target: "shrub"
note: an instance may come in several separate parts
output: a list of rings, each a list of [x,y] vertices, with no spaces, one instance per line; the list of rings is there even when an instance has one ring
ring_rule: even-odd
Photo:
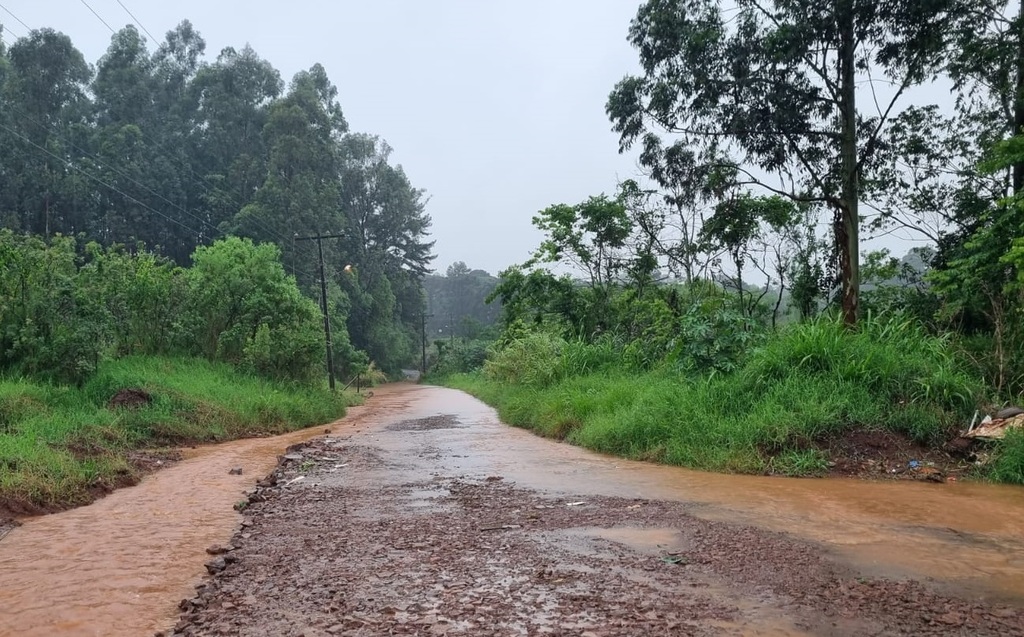
[[[484,364],[484,373],[487,378],[496,381],[533,387],[544,387],[556,380],[559,375],[559,363],[562,351],[566,344],[565,340],[545,332],[533,332],[510,341],[498,349],[494,353]]]

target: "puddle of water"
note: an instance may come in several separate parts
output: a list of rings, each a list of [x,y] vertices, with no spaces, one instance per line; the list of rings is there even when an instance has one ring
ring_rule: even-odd
[[[135,487],[119,490],[90,505],[57,514],[25,519],[22,525],[0,541],[0,636],[43,637],[66,635],[107,637],[147,635],[172,626],[177,618],[176,604],[180,599],[193,596],[193,585],[201,579],[207,559],[204,548],[228,541],[240,519],[232,507],[255,482],[271,470],[285,447],[324,434],[324,425],[280,436],[237,441],[187,451],[185,460],[149,476]],[[360,429],[369,416],[404,407],[400,392],[378,387],[370,406],[350,408],[348,417],[331,426]],[[229,475],[230,468],[242,467],[243,475]]]
[[[593,527],[582,529],[581,532],[587,536],[599,538],[622,544],[642,553],[660,553],[679,550],[683,547],[677,530],[669,528],[618,527],[604,528]]]

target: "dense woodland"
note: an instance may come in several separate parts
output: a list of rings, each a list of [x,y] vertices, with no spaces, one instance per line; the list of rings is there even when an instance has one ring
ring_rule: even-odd
[[[0,48],[0,225],[13,232],[0,236],[6,264],[0,276],[0,368],[45,369],[39,361],[73,359],[58,377],[76,378],[73,368],[94,369],[96,358],[113,352],[204,350],[210,356],[240,361],[246,340],[255,341],[260,323],[280,331],[263,339],[274,346],[289,329],[303,342],[318,317],[282,318],[273,314],[248,316],[245,327],[220,326],[223,331],[248,330],[237,349],[200,346],[182,325],[202,323],[195,315],[181,318],[174,334],[158,347],[120,338],[112,326],[116,307],[86,308],[89,293],[77,286],[79,270],[102,269],[104,260],[142,255],[129,269],[142,294],[164,299],[169,312],[191,303],[185,294],[168,296],[168,289],[141,290],[144,261],[170,280],[192,276],[174,272],[174,266],[189,267],[205,247],[234,235],[276,245],[274,257],[309,298],[320,299],[316,243],[295,239],[320,233],[345,236],[323,241],[338,364],[343,373],[358,372],[370,361],[391,373],[415,358],[424,296],[420,281],[432,258],[425,196],[390,159],[391,148],[377,136],[349,131],[336,90],[319,63],[286,82],[272,64],[251,48],[227,48],[211,59],[201,35],[185,20],[161,42],[148,42],[130,25],[115,33],[105,56],[90,65],[66,35],[44,28]],[[259,289],[285,285],[284,271],[259,283],[240,279],[224,300],[229,325],[261,304],[273,310],[273,297],[254,299]],[[253,244],[228,244],[215,249],[221,258],[259,259],[267,255]],[[89,351],[61,351],[60,343],[71,339]],[[225,284],[211,290],[208,301],[229,292]],[[60,271],[40,266],[45,261],[62,261]],[[78,335],[56,335],[78,328]]]

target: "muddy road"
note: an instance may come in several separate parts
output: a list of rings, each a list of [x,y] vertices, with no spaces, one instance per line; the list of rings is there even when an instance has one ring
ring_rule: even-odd
[[[986,485],[889,484],[848,480],[798,480],[707,474],[604,457],[499,424],[490,408],[457,391],[412,385],[387,386],[342,422],[274,439],[243,441],[197,451],[181,463],[83,509],[31,520],[0,542],[0,635],[284,635],[950,635],[1024,635],[1024,490]],[[270,469],[285,446],[303,441],[250,497],[241,516],[230,508]],[[227,473],[244,459],[243,476]],[[213,576],[201,578],[205,561]]]
[[[409,387],[381,400],[402,396],[404,406],[360,431],[343,430],[290,451],[272,477],[252,497],[240,530],[208,566],[214,575],[181,604],[182,614],[173,634],[192,635],[758,635],[1024,635],[1021,493],[1016,490],[813,480],[802,481],[715,476],[603,458],[499,425],[490,410],[462,393],[437,388]]]

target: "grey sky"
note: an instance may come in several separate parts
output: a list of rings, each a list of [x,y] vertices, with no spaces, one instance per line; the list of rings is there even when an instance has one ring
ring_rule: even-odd
[[[624,40],[639,0],[349,0],[339,2],[247,0],[120,0],[159,39],[183,19],[189,19],[207,41],[207,58],[212,60],[223,47],[249,44],[287,78],[319,61],[339,88],[339,98],[352,130],[380,135],[395,149],[393,158],[401,163],[415,185],[428,190],[437,257],[434,267],[442,271],[455,260],[493,272],[524,260],[541,239],[529,221],[537,211],[553,203],[575,203],[592,194],[613,192],[618,179],[635,175],[635,159],[617,154],[617,139],[604,112],[605,99],[616,81],[637,67],[636,54]],[[68,34],[90,63],[95,63],[108,46],[111,33],[80,0],[1,0],[4,5],[32,28],[47,26]],[[116,0],[86,0],[114,30],[133,22]],[[14,36],[25,35],[25,28],[0,9],[0,21]]]

